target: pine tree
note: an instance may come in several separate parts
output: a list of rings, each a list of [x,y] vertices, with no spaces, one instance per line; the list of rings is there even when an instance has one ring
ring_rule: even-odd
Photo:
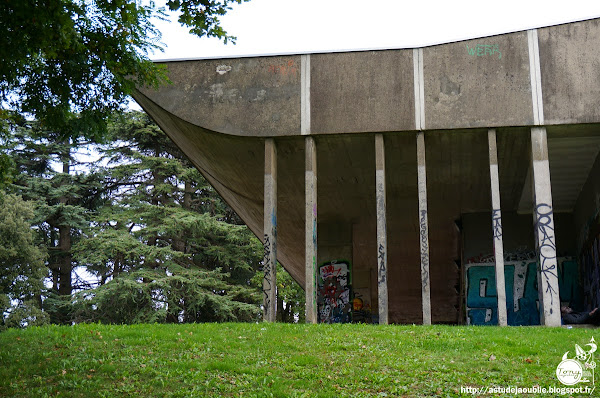
[[[100,174],[106,175],[104,185],[107,204],[97,213],[92,226],[74,248],[77,260],[99,279],[101,286],[92,291],[83,292],[76,297],[76,320],[98,321],[117,323],[156,322],[246,321],[258,319],[260,292],[249,283],[260,265],[262,250],[260,243],[245,226],[229,223],[238,219],[177,148],[145,114],[134,112],[113,120],[108,130],[114,139],[111,144],[101,149],[106,165]]]
[[[68,311],[64,309],[61,300],[69,301],[72,291],[88,287],[87,282],[82,279],[73,281],[73,272],[77,265],[72,256],[72,245],[81,236],[81,230],[89,225],[90,213],[101,204],[99,175],[76,170],[83,166],[74,158],[74,153],[90,144],[82,137],[71,138],[61,132],[46,129],[37,122],[22,119],[11,126],[13,146],[10,154],[16,166],[17,173],[10,189],[22,195],[24,199],[36,202],[33,224],[38,235],[37,239],[44,244],[49,254],[47,264],[52,282],[52,287],[49,292],[51,299],[45,302],[45,306],[52,317],[52,321],[61,323],[68,322]]]

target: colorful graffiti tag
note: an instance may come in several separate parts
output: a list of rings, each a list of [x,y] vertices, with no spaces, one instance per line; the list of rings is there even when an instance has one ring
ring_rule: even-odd
[[[534,259],[527,261],[514,261],[505,263],[505,276],[508,324],[513,326],[524,325],[536,325],[540,323],[538,296],[537,265]],[[497,325],[498,321],[497,306],[497,296],[494,264],[487,263],[467,264],[466,269],[466,303],[467,323],[473,325]],[[559,271],[558,275],[560,300],[570,304],[573,308],[580,309],[582,302],[581,288],[578,281],[579,277],[577,261],[570,257],[557,258]]]
[[[502,57],[502,53],[499,48],[499,44],[477,44],[473,47],[469,47],[469,45],[466,45],[467,51],[469,55],[474,56],[480,57],[485,56],[492,56],[496,54],[500,60]]]
[[[353,307],[350,278],[350,264],[346,261],[331,261],[320,266],[318,272],[318,293],[317,297],[318,313],[318,321],[321,323],[343,323],[350,322]]]

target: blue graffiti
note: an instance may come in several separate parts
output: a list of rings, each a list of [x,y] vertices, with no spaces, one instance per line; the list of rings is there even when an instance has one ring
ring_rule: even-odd
[[[540,324],[537,273],[537,264],[533,262],[512,262],[505,264],[506,305],[507,309],[507,324],[515,326]],[[469,324],[476,325],[498,325],[496,280],[495,276],[495,267],[488,263],[467,266],[467,296],[466,305]],[[578,279],[578,266],[576,262],[568,259],[559,260],[559,292],[561,302],[568,302],[575,309],[582,307],[582,294]]]

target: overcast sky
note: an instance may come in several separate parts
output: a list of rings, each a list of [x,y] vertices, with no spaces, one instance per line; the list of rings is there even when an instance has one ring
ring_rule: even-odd
[[[399,48],[417,47],[516,31],[591,18],[600,16],[600,0],[504,0],[500,1],[484,0],[370,0],[252,0],[237,6],[222,18],[222,26],[231,34],[238,37],[236,45],[225,45],[214,39],[199,39],[191,35],[174,20],[170,23],[161,22],[157,24],[163,35],[162,41],[166,46],[165,52],[153,54],[152,59],[202,58],[248,55],[297,53],[366,49]]]

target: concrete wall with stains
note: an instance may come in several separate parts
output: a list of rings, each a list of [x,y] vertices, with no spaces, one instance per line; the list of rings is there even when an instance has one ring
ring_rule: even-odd
[[[311,57],[311,130],[313,134],[324,134],[355,132],[373,132],[414,130],[414,95],[412,50],[390,50],[331,54],[316,54]]]
[[[246,136],[274,136],[300,134],[300,56],[282,56],[280,57],[267,57],[169,62],[164,64],[172,84],[162,86],[159,91],[150,96],[157,105],[184,120],[207,129],[226,134]],[[146,94],[152,90],[144,90]]]
[[[463,252],[463,259],[465,263],[476,263],[486,261],[493,251],[492,226],[491,213],[470,213],[462,215],[461,219],[463,228],[464,247]],[[517,214],[516,212],[502,211],[502,233],[504,252],[509,261],[521,258],[525,254],[530,255],[535,253],[535,247],[532,214]],[[576,232],[573,221],[573,215],[569,213],[554,213],[557,252],[559,256],[576,256]]]
[[[598,107],[598,98],[600,94],[600,75],[597,70],[600,66],[600,58],[597,51],[597,45],[600,41],[600,19],[591,20],[539,29],[538,33],[544,110],[544,116],[547,124],[593,123],[600,121],[600,107]]]
[[[166,62],[165,66],[172,83],[157,90],[142,87],[141,92],[152,99],[158,107],[186,121],[213,131],[242,136],[283,136],[300,134],[301,113],[301,55]],[[423,74],[425,105],[425,128],[430,129],[446,129],[511,126],[528,126],[533,124],[530,65],[527,32],[523,31],[423,48]],[[357,133],[416,130],[414,114],[415,106],[414,92],[415,84],[414,53],[413,49],[399,49],[340,53],[312,54],[310,60],[310,86],[311,134]],[[600,91],[600,76],[597,72],[600,61],[595,45],[600,39],[600,19],[543,28],[538,30],[544,112],[547,124],[600,123],[600,108],[596,104]]]
[[[528,125],[533,124],[531,88],[529,67],[528,44],[526,31],[511,34],[453,43],[425,48],[423,52],[425,85],[425,102],[426,128],[431,129],[439,129]]]

